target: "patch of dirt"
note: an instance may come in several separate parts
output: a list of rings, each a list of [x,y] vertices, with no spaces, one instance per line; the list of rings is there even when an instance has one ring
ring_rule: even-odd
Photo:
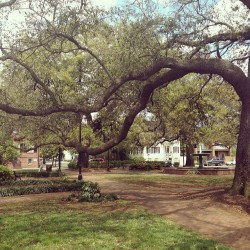
[[[107,180],[100,175],[86,174],[85,179],[98,182],[103,192],[114,192],[120,196],[120,198],[132,201],[133,203],[141,205],[147,210],[168,218],[185,227],[200,233],[211,239],[213,239],[239,250],[246,250],[250,249],[250,200],[241,196],[229,196],[226,189],[219,187],[204,187],[197,184],[187,185],[176,182],[166,183],[162,186],[154,185],[150,189],[150,182],[140,182],[133,184],[124,183],[116,181]]]

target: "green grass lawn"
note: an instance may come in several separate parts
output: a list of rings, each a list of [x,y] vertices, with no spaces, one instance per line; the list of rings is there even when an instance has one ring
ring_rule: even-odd
[[[185,250],[192,249],[229,249],[229,248],[200,236],[192,232],[182,228],[167,219],[146,212],[125,201],[121,201],[100,203],[92,203],[66,202],[59,198],[54,200],[40,201],[41,202],[34,201],[4,204],[0,205],[0,249],[5,250],[9,249],[13,250],[18,249],[44,249],[48,250],[65,249],[69,250],[74,249],[88,249],[92,250],[96,249],[105,250],[127,249],[131,250],[140,249],[144,250],[173,249],[181,249]]]
[[[167,175],[162,173],[140,172],[142,173],[135,172],[137,173],[130,173],[116,174],[104,175],[104,178],[119,180],[120,181],[130,183],[141,183],[139,184],[147,183],[151,182],[152,184],[159,183],[163,184],[166,183],[170,183],[191,184],[195,184],[198,186],[208,186],[221,187],[219,186],[226,187],[230,187],[232,183],[233,179],[233,176],[215,176],[193,175],[179,175],[181,176],[173,175]]]

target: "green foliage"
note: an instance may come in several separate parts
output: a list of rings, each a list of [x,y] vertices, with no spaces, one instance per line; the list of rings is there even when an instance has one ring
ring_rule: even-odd
[[[58,170],[56,171],[46,172],[48,171],[41,171],[39,172],[35,170],[16,170],[16,173],[21,174],[22,177],[61,177],[65,175],[64,173]]]
[[[107,193],[109,194],[102,195],[104,201],[113,201],[118,200],[118,196],[114,193]]]
[[[19,152],[17,148],[13,146],[13,140],[6,140],[8,141],[1,142],[0,149],[0,156],[2,160],[3,164],[5,164],[10,161],[11,161],[19,156]]]
[[[187,175],[192,174],[190,175],[195,175],[200,174],[199,170],[197,169],[189,169],[186,173]]]
[[[146,161],[142,162],[133,163],[129,166],[129,170],[148,171],[153,170],[161,170],[165,165],[165,163],[164,162],[150,161]]]
[[[178,162],[174,162],[173,165],[175,167],[179,167],[180,163]]]
[[[77,161],[73,160],[74,161],[70,161],[68,164],[68,168],[71,169],[77,169]]]
[[[84,182],[83,181],[82,190],[79,197],[79,201],[96,201],[94,202],[100,201],[101,197],[101,193],[100,188],[98,185],[98,183],[95,183],[88,181]]]
[[[172,166],[172,162],[170,161],[166,161],[168,162],[164,165],[167,167],[171,167]]]
[[[0,166],[0,182],[5,181],[12,180],[14,177],[13,171],[8,168],[8,167],[1,165]]]
[[[24,195],[31,194],[48,193],[57,192],[76,191],[80,191],[82,187],[82,184],[78,182],[74,181],[49,181],[27,180],[19,180],[21,181],[10,182],[6,182],[2,185],[0,187],[0,196],[7,196]]]
[[[42,147],[41,148],[41,157],[46,158],[46,159],[51,158],[51,159],[57,157],[58,155],[58,147],[57,145],[55,146],[50,145]]]
[[[153,105],[149,104],[149,110],[151,113],[151,117],[150,126],[154,126],[154,124],[161,124],[156,130],[154,142],[162,135],[162,131],[168,134],[168,138],[177,138],[181,136],[185,138],[185,143],[192,144],[196,144],[200,142],[210,145],[215,142],[219,142],[226,146],[230,147],[235,144],[238,131],[240,103],[238,101],[238,97],[231,86],[219,83],[215,80],[211,81],[207,86],[200,91],[204,83],[207,79],[203,77],[195,77],[194,75],[190,75],[170,84],[166,89],[157,90],[154,95],[154,100]],[[144,132],[139,129],[140,136]],[[153,140],[146,140],[151,142]]]
[[[142,156],[138,157],[135,157],[131,159],[130,160],[130,161],[135,162],[141,162],[145,161],[144,157]]]
[[[106,168],[107,164],[106,162],[104,163],[100,163],[97,161],[90,161],[89,163],[89,167],[96,168]]]

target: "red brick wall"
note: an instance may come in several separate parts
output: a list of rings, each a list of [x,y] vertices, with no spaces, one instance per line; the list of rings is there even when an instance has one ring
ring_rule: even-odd
[[[13,168],[39,168],[39,150],[36,151],[38,152],[22,152],[19,157],[16,164],[14,165],[12,162],[8,163],[8,167]]]

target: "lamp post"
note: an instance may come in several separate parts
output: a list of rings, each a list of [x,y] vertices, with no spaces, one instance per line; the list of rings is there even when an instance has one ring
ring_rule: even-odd
[[[83,179],[82,174],[82,164],[81,166],[82,162],[82,152],[78,152],[78,159],[77,164],[78,162],[78,168],[79,172],[78,175],[78,179],[79,181]],[[80,119],[79,120],[79,142],[81,145],[82,139],[82,116],[83,115],[79,114]]]
[[[183,163],[183,168],[184,166],[184,161],[185,151],[184,142],[184,138],[182,141],[182,149]]]
[[[181,145],[181,150],[183,163],[183,167],[184,167],[185,161],[185,146],[184,142],[186,141],[186,136],[182,134],[180,137]]]
[[[59,172],[61,172],[61,163],[62,153],[62,149],[59,145],[58,154],[58,164]]]

